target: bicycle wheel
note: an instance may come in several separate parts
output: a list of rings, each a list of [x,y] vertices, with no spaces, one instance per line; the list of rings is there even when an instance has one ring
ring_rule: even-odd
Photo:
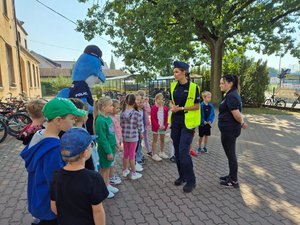
[[[32,122],[31,118],[27,115],[23,113],[15,113],[7,118],[7,122],[8,132],[9,134],[16,137],[23,129],[26,125]]]
[[[285,108],[286,106],[286,102],[284,100],[280,100],[276,102],[275,105],[275,106]]]
[[[8,131],[7,128],[6,124],[1,120],[0,121],[0,143],[4,141],[7,136]]]
[[[268,106],[272,105],[272,100],[270,99],[266,99],[265,103],[263,104],[266,105],[270,105]]]

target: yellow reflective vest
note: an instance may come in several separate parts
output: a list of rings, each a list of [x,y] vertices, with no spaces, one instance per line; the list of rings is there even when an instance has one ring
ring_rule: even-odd
[[[201,116],[200,105],[199,108],[196,110],[186,110],[184,113],[185,120],[184,118],[185,125],[188,129],[192,129],[198,127],[200,124],[201,120]],[[190,82],[188,94],[186,102],[184,107],[189,107],[194,106],[195,102],[194,104],[197,89],[197,85],[195,83],[191,82]],[[175,105],[174,96],[173,96],[175,88],[178,82],[176,81],[171,83],[171,100]],[[170,125],[171,123],[172,112],[171,112],[168,119],[169,123]]]

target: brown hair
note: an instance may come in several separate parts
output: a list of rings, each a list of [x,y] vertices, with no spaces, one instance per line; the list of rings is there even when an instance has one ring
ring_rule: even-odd
[[[135,99],[136,99],[134,94],[129,94],[127,95],[126,96],[125,101],[123,103],[122,107],[122,111],[125,111],[126,107],[126,105],[132,106],[136,109],[137,109],[136,102],[135,104]]]
[[[88,105],[81,100],[82,99],[76,98],[69,98],[74,104],[77,108],[82,109],[86,111],[88,111]]]
[[[157,93],[155,96],[155,100],[156,100],[160,97],[164,97],[162,93]]]
[[[47,103],[44,100],[40,99],[37,99],[29,101],[26,107],[28,113],[31,118],[40,118],[44,116],[42,112],[42,110],[44,106]]]

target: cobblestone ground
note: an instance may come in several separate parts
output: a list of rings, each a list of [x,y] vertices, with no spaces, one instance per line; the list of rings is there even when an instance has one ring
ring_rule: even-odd
[[[106,200],[104,204],[106,212],[107,224],[111,225],[156,224],[185,224],[243,224],[300,224],[300,117],[292,116],[276,116],[270,115],[254,116],[248,115],[249,129],[242,132],[237,143],[239,166],[240,189],[221,187],[218,183],[218,176],[228,174],[227,161],[221,146],[218,129],[214,125],[209,142],[209,153],[193,157],[194,167],[197,178],[197,187],[192,193],[184,194],[181,187],[177,187],[172,184],[177,177],[176,165],[168,161],[154,162],[149,158],[144,166],[143,178],[135,181],[125,180],[119,185],[120,191],[114,199]],[[12,138],[8,138],[5,142],[0,144],[0,225],[21,225],[30,224],[31,218],[27,211],[26,189],[27,183],[27,174],[24,168],[24,164],[19,155],[23,145]],[[197,138],[195,138],[193,147],[197,148]],[[117,171],[121,175],[121,168],[117,165]],[[118,163],[122,162],[119,156]]]

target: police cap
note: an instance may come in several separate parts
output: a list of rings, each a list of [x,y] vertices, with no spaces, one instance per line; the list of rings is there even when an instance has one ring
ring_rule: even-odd
[[[179,68],[183,69],[187,71],[189,71],[189,65],[186,63],[179,61],[174,61],[173,65],[174,63],[174,68]]]

